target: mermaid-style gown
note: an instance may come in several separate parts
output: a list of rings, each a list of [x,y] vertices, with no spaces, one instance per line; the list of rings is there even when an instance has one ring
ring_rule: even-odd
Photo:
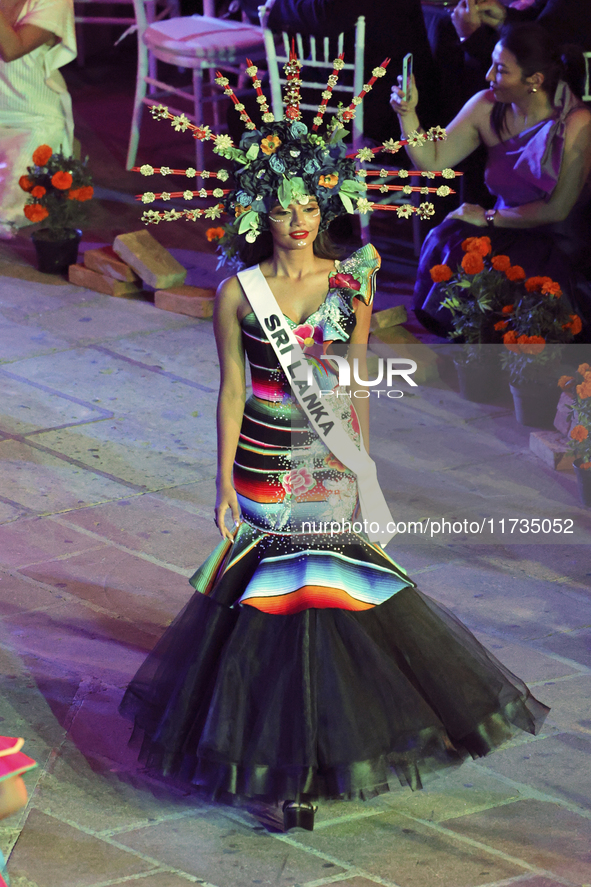
[[[396,781],[419,789],[425,772],[490,752],[519,728],[534,733],[549,710],[533,698],[523,683],[502,666],[451,613],[418,591],[413,581],[381,548],[354,531],[339,535],[314,531],[309,523],[352,520],[357,500],[356,477],[339,462],[312,431],[255,316],[251,312],[242,320],[243,342],[251,366],[253,393],[246,405],[234,469],[234,480],[244,520],[230,549],[223,541],[190,580],[197,591],[165,632],[128,687],[120,709],[144,736],[141,757],[148,765],[205,787],[209,792],[267,799],[369,796],[388,789]],[[353,298],[370,303],[380,256],[368,245],[337,265],[338,275],[322,306],[302,324],[289,323],[313,359],[329,341],[347,342],[355,325]],[[358,440],[357,419],[345,391],[332,398],[351,437]],[[320,388],[334,387],[337,379],[324,376]]]

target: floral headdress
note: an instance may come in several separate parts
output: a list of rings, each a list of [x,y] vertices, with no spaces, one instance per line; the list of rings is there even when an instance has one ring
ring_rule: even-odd
[[[424,196],[446,196],[455,193],[447,184],[411,185],[405,180],[412,176],[451,179],[458,174],[449,168],[438,172],[400,169],[396,171],[359,169],[357,163],[369,163],[381,152],[393,155],[405,145],[418,146],[426,142],[444,140],[446,131],[437,126],[424,133],[415,132],[400,141],[388,140],[377,148],[363,148],[349,154],[343,140],[348,135],[344,125],[354,118],[358,106],[377,80],[385,74],[389,59],[373,70],[372,77],[348,107],[340,109],[327,125],[325,135],[319,134],[328,102],[345,61],[343,53],[336,59],[310,130],[301,120],[300,101],[300,63],[293,50],[286,65],[285,120],[276,121],[263,94],[257,68],[248,58],[246,72],[252,80],[263,121],[257,128],[223,74],[217,73],[216,82],[233,103],[247,129],[237,147],[227,134],[213,134],[207,125],[192,125],[184,114],[174,115],[163,104],[151,107],[154,119],[169,119],[175,131],[191,130],[196,139],[213,142],[213,151],[233,164],[233,169],[208,170],[157,168],[147,165],[133,168],[146,176],[173,174],[202,179],[202,189],[155,193],[150,191],[137,196],[144,204],[174,199],[215,198],[217,202],[205,208],[145,210],[141,221],[154,224],[183,218],[194,221],[202,217],[213,220],[227,214],[231,221],[207,232],[208,239],[218,241],[224,258],[233,259],[243,242],[254,243],[260,233],[268,228],[268,213],[277,202],[285,208],[295,201],[305,205],[312,195],[317,199],[321,213],[321,229],[325,229],[333,219],[345,213],[366,213],[375,209],[395,211],[399,217],[407,218],[416,212],[422,220],[431,217],[435,211],[432,202],[422,202],[418,207],[408,204],[395,206],[378,204],[367,198],[369,192],[401,191],[406,195],[417,192]],[[231,180],[232,187],[207,188],[210,179],[216,179],[223,185]],[[402,178],[404,183],[388,184],[383,180],[394,177]],[[366,180],[374,176],[380,179],[374,184]]]

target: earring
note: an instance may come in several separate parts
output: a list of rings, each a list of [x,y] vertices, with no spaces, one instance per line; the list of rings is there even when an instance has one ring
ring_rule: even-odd
[[[535,93],[537,93],[537,87],[533,86],[529,91],[530,94]]]

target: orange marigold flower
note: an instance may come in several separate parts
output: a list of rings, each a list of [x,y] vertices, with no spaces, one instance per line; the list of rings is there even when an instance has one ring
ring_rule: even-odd
[[[591,397],[591,380],[586,380],[582,383],[576,386],[576,390],[578,395],[580,399],[586,399]]]
[[[562,295],[562,291],[560,286],[557,282],[552,281],[546,282],[542,285],[542,290],[541,290],[544,295],[549,295],[558,298]]]
[[[45,219],[49,214],[47,209],[39,204],[29,204],[24,207],[24,213],[27,219],[33,223],[39,222]]]
[[[479,239],[476,237],[469,237],[462,242],[461,247],[464,252],[469,252],[473,250],[473,244]]]
[[[580,468],[588,470],[591,469],[591,461],[587,461],[589,462],[584,462],[579,465]]]
[[[338,173],[333,173],[326,175],[321,175],[319,178],[318,185],[325,188],[330,189],[334,188],[337,184],[339,178]]]
[[[40,185],[36,185],[30,192],[32,196],[39,199],[45,195],[46,191],[45,187]]]
[[[484,236],[482,237],[469,237],[462,242],[462,248],[466,253],[475,252],[483,257],[489,254],[492,248],[490,237]]]
[[[517,342],[520,347],[520,352],[533,355],[541,353],[545,348],[546,342],[544,338],[540,336],[532,336],[522,335],[518,337]]]
[[[241,215],[246,212],[251,210],[251,205],[245,207],[239,204],[237,204],[235,208],[235,218],[239,217]]]
[[[505,255],[499,255],[492,257],[491,262],[493,269],[499,271],[504,272],[511,266],[511,262],[509,257]]]
[[[498,331],[505,329],[508,325],[510,321],[504,320],[506,321],[501,321],[497,322],[494,326],[494,329]]]
[[[72,176],[69,172],[63,171],[58,171],[53,175],[51,179],[51,183],[56,189],[61,190],[68,190],[72,184],[73,180]]]
[[[502,309],[502,313],[505,314],[511,314],[514,310],[515,306],[516,305],[513,304],[509,305],[505,305]]]
[[[503,335],[503,342],[507,348],[513,352],[518,353],[520,352],[520,348],[517,344],[517,335],[514,330],[510,330]]]
[[[34,183],[26,176],[24,175],[19,178],[19,185],[21,189],[27,192],[30,192],[34,186]]]
[[[270,155],[276,152],[282,143],[282,142],[277,135],[271,135],[261,140],[261,149],[265,155]]]
[[[209,242],[218,242],[224,237],[225,233],[223,227],[213,227],[206,230],[206,237]]]
[[[68,199],[71,200],[76,200],[76,201],[80,200],[80,189],[71,189],[68,193]]]
[[[77,189],[79,193],[78,199],[81,203],[89,200],[93,198],[94,194],[94,189],[92,185],[87,185]]]
[[[583,376],[588,372],[591,371],[591,366],[587,363],[582,363],[578,368],[577,372]]]
[[[567,329],[571,331],[574,336],[581,332],[582,328],[582,322],[581,318],[577,315],[569,315],[571,319],[569,323],[563,325],[562,329]]]
[[[523,268],[519,265],[515,265],[508,268],[505,272],[507,278],[512,281],[524,280],[526,276]]]
[[[430,270],[430,274],[433,282],[438,283],[445,282],[449,280],[452,276],[452,272],[448,265],[444,264],[439,264],[434,266]]]
[[[574,377],[566,375],[562,375],[559,379],[557,385],[563,390],[566,388],[567,384],[574,381]]]
[[[51,157],[53,153],[53,149],[47,145],[40,145],[34,152],[32,156],[33,162],[36,166],[41,167],[45,166]]]
[[[570,437],[574,440],[578,442],[582,442],[583,440],[587,439],[588,435],[588,431],[582,424],[577,424],[571,429],[570,433]]]
[[[479,273],[484,270],[484,265],[482,256],[477,252],[471,251],[466,253],[461,262],[462,267],[467,274],[473,275]]]

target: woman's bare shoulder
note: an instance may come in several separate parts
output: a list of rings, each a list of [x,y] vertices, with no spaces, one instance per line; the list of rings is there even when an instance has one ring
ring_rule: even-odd
[[[245,315],[249,313],[251,309],[242,287],[237,276],[235,275],[223,280],[219,285],[216,292],[216,307],[217,313],[226,317],[234,314],[240,322]]]
[[[584,106],[580,106],[572,110],[568,115],[566,119],[567,134],[576,134],[584,130],[588,131],[591,126],[591,111]]]

